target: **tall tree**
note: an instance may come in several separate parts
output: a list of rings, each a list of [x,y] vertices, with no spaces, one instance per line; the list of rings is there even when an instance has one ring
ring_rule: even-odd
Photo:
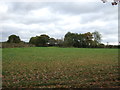
[[[64,45],[70,47],[74,46],[75,41],[76,37],[75,39],[75,34],[70,32],[69,32],[65,35],[64,40]]]
[[[29,41],[30,44],[35,44],[36,46],[37,41],[37,37],[31,37]]]
[[[84,33],[83,36],[83,40],[84,42],[83,43],[84,47],[90,47],[92,42],[93,37],[92,33],[88,32],[86,33]]]
[[[93,34],[94,43],[97,45],[100,44],[101,40],[101,34],[97,31],[95,31],[91,34]]]
[[[55,46],[56,42],[57,41],[53,38],[50,38],[48,42],[50,46]]]
[[[39,46],[47,46],[47,44],[49,40],[50,37],[47,35],[44,34],[42,35],[39,37],[38,36]]]
[[[21,41],[19,36],[14,35],[10,35],[8,38],[8,41],[6,42],[11,43],[20,43]]]
[[[62,39],[56,39],[56,45],[60,47],[63,47],[64,45],[64,40]]]
[[[29,42],[29,43],[34,44],[37,46],[47,46],[47,44],[49,40],[50,37],[47,35],[44,34],[39,36],[33,37],[31,38]]]
[[[93,39],[92,33],[88,32],[83,34],[73,33],[69,32],[65,35],[64,42],[66,46],[80,47],[90,47],[91,43],[92,43],[92,39]]]

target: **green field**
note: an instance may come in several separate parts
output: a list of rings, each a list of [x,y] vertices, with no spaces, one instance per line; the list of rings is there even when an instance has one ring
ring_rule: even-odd
[[[120,85],[118,80],[120,79],[118,75],[118,49],[105,49],[75,48],[67,48],[47,47],[32,47],[30,48],[8,48],[2,49],[3,56],[2,57],[2,62],[3,68],[2,66],[3,80],[3,88],[8,87],[21,87],[48,88],[68,88],[72,87],[72,88],[93,87],[119,87]]]

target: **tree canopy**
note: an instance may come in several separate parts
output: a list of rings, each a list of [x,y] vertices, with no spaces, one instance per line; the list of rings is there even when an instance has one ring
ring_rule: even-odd
[[[21,41],[19,37],[19,36],[14,35],[10,35],[8,38],[8,41],[6,42],[11,43],[20,43]]]
[[[34,37],[31,37],[29,43],[34,44],[37,46],[47,46],[47,44],[49,40],[50,37],[48,35],[42,34],[42,35]]]
[[[65,40],[59,39],[50,38],[48,35],[43,34],[45,35],[35,36],[37,37],[31,37],[30,41],[28,42],[31,44],[33,44],[37,46],[56,46],[71,47],[85,47],[83,48],[88,47],[88,48],[91,47],[96,47],[100,44],[101,38],[101,34],[97,31],[96,31],[92,33],[91,32],[83,33],[84,34],[80,33],[73,33],[69,32],[65,34],[64,39]]]
[[[92,33],[89,32],[81,34],[80,32],[80,34],[76,33],[73,33],[69,32],[65,35],[64,40],[64,46],[71,47],[96,47],[100,42],[101,38],[101,34],[98,34],[100,33],[96,31]]]
[[[102,35],[97,31],[93,31],[95,32],[78,33],[67,32],[64,37],[64,39],[57,39],[47,36],[49,35],[43,34],[39,36],[31,37],[29,41],[29,43],[27,43],[27,44],[39,47],[53,46],[66,47],[70,47],[85,48],[105,48],[105,47],[109,48],[118,47],[116,46],[110,45],[106,45],[106,46],[102,43],[101,42]],[[11,44],[11,43],[15,44],[16,43],[20,44],[21,43],[26,43],[22,41],[21,41],[19,37],[19,36],[14,35],[10,35],[8,38],[7,42]]]

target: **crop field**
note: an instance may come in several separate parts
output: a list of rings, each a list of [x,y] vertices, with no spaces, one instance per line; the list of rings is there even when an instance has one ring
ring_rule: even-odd
[[[6,48],[2,49],[2,74],[3,74],[2,78],[3,88],[19,88],[69,88],[82,88],[87,87],[85,88],[104,87],[110,87],[108,88],[120,87],[120,83],[119,82],[120,78],[118,74],[118,49],[104,49],[98,48],[100,49],[86,48],[68,48],[48,47],[32,47],[30,48]]]

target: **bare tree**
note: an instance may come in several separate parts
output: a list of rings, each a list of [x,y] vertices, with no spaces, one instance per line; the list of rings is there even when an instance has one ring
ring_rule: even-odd
[[[120,0],[112,0],[114,1],[110,3],[113,5],[118,5],[116,4],[120,3]],[[106,3],[108,1],[106,0],[100,0],[104,3]]]

